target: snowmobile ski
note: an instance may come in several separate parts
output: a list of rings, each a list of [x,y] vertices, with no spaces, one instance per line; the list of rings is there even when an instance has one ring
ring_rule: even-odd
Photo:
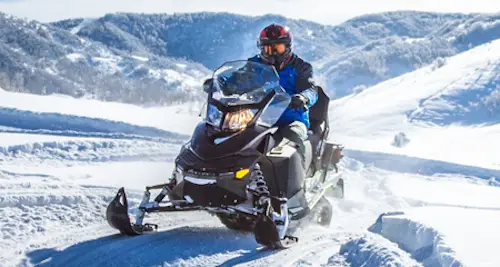
[[[286,235],[281,239],[275,223],[269,216],[263,215],[257,220],[254,230],[254,235],[257,242],[258,243],[265,246],[266,248],[273,249],[283,249],[288,248],[298,243],[299,238],[290,235]]]
[[[287,199],[278,199],[281,203],[281,212],[278,214],[272,210],[270,200],[263,205],[263,213],[258,218],[254,227],[254,236],[256,241],[260,244],[270,249],[283,249],[291,246],[298,242],[298,238],[290,235],[287,235],[289,223],[288,209],[286,203]]]
[[[139,225],[131,224],[130,219],[128,215],[128,204],[125,192],[123,187],[119,189],[119,190],[115,197],[108,206],[106,212],[106,217],[109,225],[114,228],[120,231],[121,234],[130,236],[134,236],[143,234],[149,232],[156,231],[158,228],[158,226],[154,224],[147,224]]]

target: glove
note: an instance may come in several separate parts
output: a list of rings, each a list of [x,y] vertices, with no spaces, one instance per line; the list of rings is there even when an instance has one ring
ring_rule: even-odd
[[[308,109],[307,104],[307,99],[301,94],[295,94],[294,96],[293,94],[291,101],[290,106],[292,109],[301,110],[306,110]]]
[[[213,92],[214,91],[213,88],[213,78],[208,78],[210,79],[206,79],[203,84],[203,88],[204,92],[209,93]]]

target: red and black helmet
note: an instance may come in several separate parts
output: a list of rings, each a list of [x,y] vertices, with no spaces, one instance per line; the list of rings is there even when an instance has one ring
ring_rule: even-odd
[[[283,63],[289,59],[291,55],[292,51],[292,35],[288,28],[281,25],[275,24],[271,24],[263,29],[260,33],[258,38],[257,45],[261,52],[260,55],[262,59],[271,64],[275,65],[279,65]],[[286,50],[282,53],[277,53],[274,51],[271,55],[268,51],[266,54],[265,46],[273,45],[276,44],[285,44]]]
[[[275,24],[271,24],[263,29],[260,33],[258,43],[259,46],[268,45],[279,43],[283,43],[290,47],[291,47],[292,41],[292,35],[288,29],[288,28],[281,25]]]

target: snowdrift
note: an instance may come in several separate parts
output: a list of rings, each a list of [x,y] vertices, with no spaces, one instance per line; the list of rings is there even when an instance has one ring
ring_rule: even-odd
[[[374,225],[370,227],[370,231],[377,233],[395,243],[402,249],[410,253],[412,257],[427,266],[496,266],[498,262],[495,244],[500,237],[497,229],[500,222],[500,207],[495,209],[477,209],[473,208],[467,209],[455,207],[424,207],[412,209],[402,213],[382,214]]]
[[[497,266],[498,262],[495,244],[500,237],[497,228],[500,221],[500,208],[487,209],[473,208],[466,209],[458,207],[435,206],[410,209],[404,212],[390,212],[382,214],[370,228],[368,232],[343,244],[340,250],[340,254],[345,256],[347,261],[353,266],[441,266],[445,267],[472,266]]]
[[[358,152],[353,154],[350,150],[346,155],[343,168],[347,168],[346,193],[347,201],[340,203],[340,208],[348,206],[350,213],[365,209],[362,214],[374,213],[383,210],[378,217],[374,216],[367,231],[342,245],[339,253],[353,266],[498,266],[498,260],[495,256],[495,243],[500,237],[497,230],[500,219],[500,188],[495,180],[484,179],[491,175],[498,177],[498,173],[490,170],[447,163],[421,159],[416,162],[405,162],[407,157],[394,155],[377,158],[378,154]],[[398,167],[390,167],[391,162]]]
[[[399,248],[397,244],[391,242],[378,235],[370,233],[367,233],[362,236],[351,240],[341,246],[339,253],[346,257],[346,261],[350,263],[350,266],[356,267],[397,266],[403,266],[412,267],[423,266],[407,253]]]

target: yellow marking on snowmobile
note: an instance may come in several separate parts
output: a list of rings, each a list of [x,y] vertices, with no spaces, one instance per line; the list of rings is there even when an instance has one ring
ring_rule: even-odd
[[[249,169],[244,169],[237,171],[235,174],[235,178],[237,179],[241,179],[246,176],[249,172]]]

